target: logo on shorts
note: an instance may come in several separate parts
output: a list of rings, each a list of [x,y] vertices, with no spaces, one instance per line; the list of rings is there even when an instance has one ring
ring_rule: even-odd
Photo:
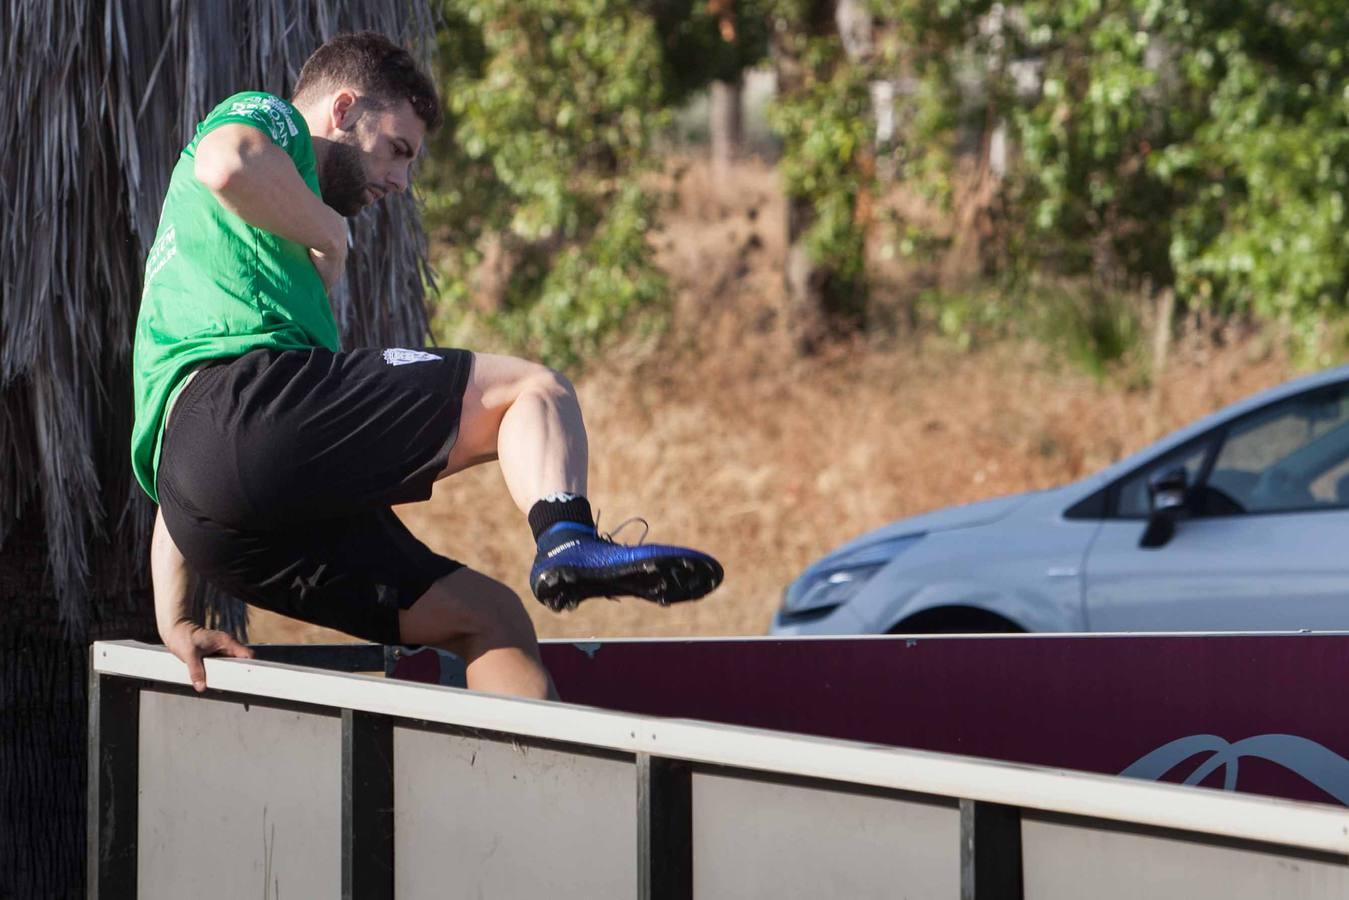
[[[327,567],[326,563],[320,565],[310,578],[306,579],[296,575],[292,583],[291,588],[299,593],[301,599],[305,599],[309,592],[318,588],[320,580]]]
[[[383,359],[389,366],[399,366],[408,364],[424,362],[439,361],[442,357],[422,351],[400,348],[391,348],[383,350]]]

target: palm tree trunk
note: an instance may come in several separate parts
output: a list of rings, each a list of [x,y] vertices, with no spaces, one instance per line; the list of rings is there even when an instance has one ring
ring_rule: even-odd
[[[56,615],[57,600],[47,575],[47,548],[40,517],[30,512],[7,535],[0,558],[0,897],[71,897],[83,894],[85,862],[86,706],[89,640],[129,638],[156,641],[153,606],[147,593],[95,599],[91,621],[83,635],[71,635]]]

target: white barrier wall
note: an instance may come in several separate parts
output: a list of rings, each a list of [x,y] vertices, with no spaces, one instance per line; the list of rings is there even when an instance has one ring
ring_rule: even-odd
[[[336,897],[340,892],[341,720],[334,712],[309,713],[145,690],[140,697],[140,808],[137,848],[137,881],[142,899],[181,900],[188,884],[195,900],[232,900],[239,897]]]
[[[1349,811],[1338,808],[686,721],[636,716],[257,661],[209,659],[207,696],[193,695],[181,664],[163,649],[126,642],[96,644],[92,650],[89,878],[91,896],[702,898],[1097,898],[1349,897]]]
[[[693,775],[694,896],[773,900],[789,897],[838,898],[889,900],[896,897],[953,898],[960,896],[960,812],[958,802],[849,789],[844,784],[792,784],[773,779],[758,780],[743,773],[698,773]]]
[[[478,897],[600,898],[629,896],[636,885],[637,844],[635,831],[636,785],[632,760],[462,733],[450,734],[399,727],[394,729],[395,765],[395,880],[398,896],[411,898]]]

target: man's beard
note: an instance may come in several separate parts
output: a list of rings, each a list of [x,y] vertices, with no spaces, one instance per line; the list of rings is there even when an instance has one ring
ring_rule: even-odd
[[[353,217],[366,206],[366,191],[367,179],[359,150],[351,146],[333,141],[329,142],[323,162],[319,168],[317,174],[323,201],[329,206],[345,217]]]

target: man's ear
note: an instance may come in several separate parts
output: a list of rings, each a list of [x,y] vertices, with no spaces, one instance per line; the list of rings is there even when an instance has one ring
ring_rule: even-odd
[[[330,106],[330,121],[335,129],[346,131],[353,128],[357,115],[356,107],[358,102],[355,94],[347,90],[338,91],[333,97]]]

